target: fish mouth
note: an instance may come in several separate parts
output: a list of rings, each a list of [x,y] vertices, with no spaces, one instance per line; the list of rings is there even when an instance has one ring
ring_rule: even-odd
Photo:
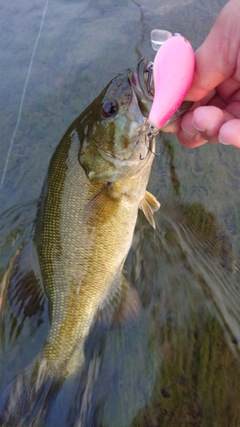
[[[148,118],[150,110],[152,105],[154,93],[153,70],[153,63],[149,62],[147,58],[143,58],[138,64],[137,67],[132,70],[132,74],[131,81],[134,92],[137,98],[138,105],[141,112],[144,117]]]
[[[133,70],[132,77],[132,83],[135,93],[137,97],[139,108],[141,112],[144,117],[148,118],[152,104],[154,96],[154,91],[153,64],[152,62],[149,62],[148,58],[144,58],[139,62],[137,67]],[[190,109],[194,102],[188,101],[184,101],[173,115],[166,124],[170,123],[174,121],[183,114]]]
[[[138,71],[138,74],[139,84],[143,94],[149,101],[153,101],[154,94],[154,90],[153,69],[153,62],[149,62],[148,58],[145,58],[140,61],[137,67]]]

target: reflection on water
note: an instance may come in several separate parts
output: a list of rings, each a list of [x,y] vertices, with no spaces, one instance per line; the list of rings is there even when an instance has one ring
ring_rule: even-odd
[[[158,145],[157,152],[163,146],[164,154],[155,160],[149,188],[158,198],[162,205],[155,218],[157,227],[153,230],[140,212],[133,243],[126,265],[128,279],[136,288],[140,297],[142,308],[138,319],[129,325],[109,329],[96,324],[90,334],[85,349],[87,364],[80,382],[75,378],[49,396],[48,425],[74,425],[75,414],[80,412],[80,400],[86,405],[85,423],[89,425],[118,427],[135,426],[237,426],[240,418],[239,402],[240,396],[239,345],[240,336],[239,245],[240,226],[239,215],[239,152],[229,147],[206,146],[192,151],[181,148],[174,138],[165,137]],[[0,196],[1,210],[14,206],[0,215],[0,281],[4,275],[17,250],[26,244],[35,215],[36,203],[25,203],[38,196],[52,151],[72,119],[79,114],[104,86],[112,75],[137,62],[139,56],[152,55],[149,37],[150,29],[159,27],[184,34],[196,48],[205,36],[217,12],[226,1],[163,1],[111,2],[107,0],[100,2],[54,1],[50,1],[45,28],[31,77],[22,119],[4,189]],[[1,17],[10,23],[0,44],[2,61],[1,79],[2,136],[4,143],[1,149],[0,165],[2,169],[8,143],[16,121],[17,109],[32,48],[33,33],[38,28],[44,4],[39,1],[35,10],[29,2],[24,2],[24,9],[14,10],[10,4]],[[1,367],[0,376],[5,374],[5,384],[0,381],[0,389],[33,359],[41,342],[41,329],[29,325],[30,345],[7,353]],[[33,25],[27,30],[25,15]],[[10,366],[10,372],[5,372],[5,365]]]

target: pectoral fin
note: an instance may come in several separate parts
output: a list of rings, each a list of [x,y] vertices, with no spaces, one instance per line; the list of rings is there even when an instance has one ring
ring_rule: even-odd
[[[109,215],[114,215],[114,212],[117,210],[119,202],[119,197],[117,198],[112,197],[111,192],[111,185],[107,185],[102,187],[99,191],[88,203],[84,209],[83,217],[86,222],[91,222],[92,220],[100,222],[104,222],[108,220]]]
[[[160,208],[160,204],[156,199],[150,192],[146,191],[144,197],[140,203],[139,207],[143,212],[149,222],[153,227],[155,230],[155,222],[153,216],[154,212],[155,212]]]

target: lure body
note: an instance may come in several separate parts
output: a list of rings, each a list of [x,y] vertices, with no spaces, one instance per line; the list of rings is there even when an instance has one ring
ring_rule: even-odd
[[[192,81],[194,70],[194,66],[195,62],[193,49],[191,45],[185,38],[180,35],[175,35],[165,41],[161,48],[158,51],[155,58],[153,68],[153,74],[155,90],[154,98],[149,117],[150,123],[159,129],[163,127],[170,119],[177,110],[184,100]]]

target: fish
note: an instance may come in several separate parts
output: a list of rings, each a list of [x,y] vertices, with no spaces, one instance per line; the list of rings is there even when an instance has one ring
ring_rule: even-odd
[[[46,399],[55,384],[62,384],[68,378],[80,372],[85,362],[84,347],[92,327],[96,321],[109,325],[130,322],[138,316],[140,304],[136,290],[129,284],[123,273],[124,263],[131,246],[139,209],[143,212],[150,223],[155,229],[154,214],[161,206],[154,196],[146,190],[154,157],[155,135],[149,131],[148,115],[153,101],[153,84],[147,58],[140,61],[136,67],[126,69],[113,78],[102,92],[70,126],[53,154],[38,203],[36,217],[28,244],[19,249],[11,263],[4,279],[1,309],[1,351],[5,356],[4,366],[8,367],[9,350],[13,342],[27,356],[22,363],[22,375],[16,367],[8,377],[8,385],[0,390],[0,424],[29,425],[39,416],[36,408],[44,387]]]
[[[99,312],[108,312],[119,305],[120,313],[129,298],[129,316],[134,300],[130,294],[136,295],[129,286],[122,272],[125,260],[131,245],[139,207],[146,213],[153,225],[153,213],[159,209],[159,203],[146,189],[154,156],[148,149],[146,138],[149,126],[147,118],[151,96],[144,95],[138,75],[145,72],[148,62],[141,62],[137,70],[128,70],[117,76],[100,96],[68,130],[52,158],[47,178],[44,185],[36,223],[34,239],[45,291],[49,302],[50,322],[51,326],[44,351],[48,372],[53,376],[69,374],[74,368],[74,354],[77,353],[77,359],[91,327]]]

